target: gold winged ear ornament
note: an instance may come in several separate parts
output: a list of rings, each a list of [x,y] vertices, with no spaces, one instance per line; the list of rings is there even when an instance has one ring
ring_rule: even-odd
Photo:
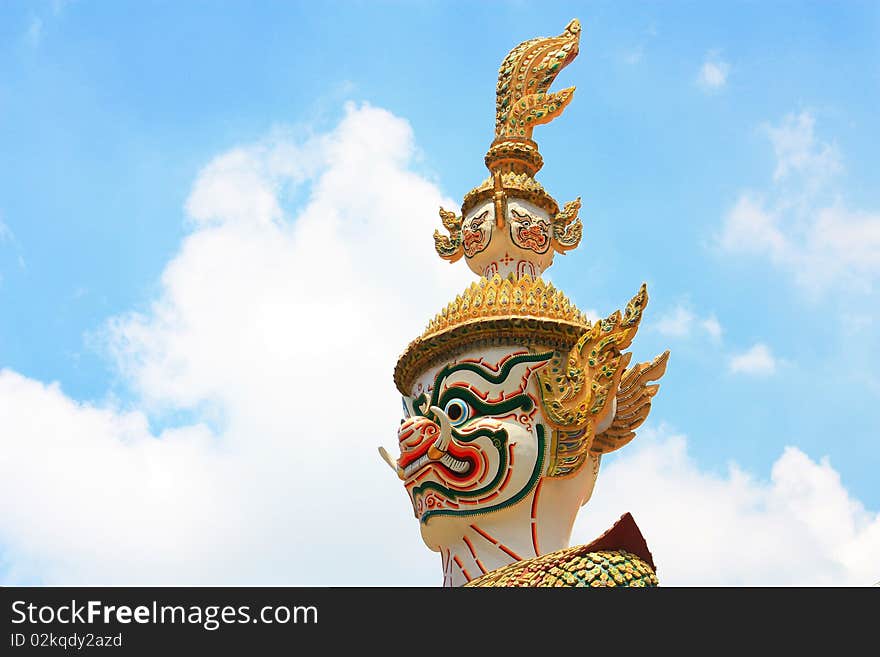
[[[659,389],[659,384],[649,384],[650,382],[659,380],[665,373],[670,351],[666,350],[649,363],[640,363],[624,372],[615,398],[616,404],[616,411],[610,426],[595,437],[590,447],[590,452],[597,454],[605,454],[621,448],[635,438],[635,431],[645,420],[650,412],[652,399]]]
[[[460,259],[464,254],[462,247],[462,217],[451,211],[448,211],[441,207],[439,210],[439,215],[441,219],[441,223],[448,233],[448,235],[442,235],[439,230],[435,230],[433,236],[437,253],[444,259],[452,263]]]
[[[631,343],[638,329],[648,298],[647,289],[645,283],[630,301],[622,315],[619,311],[593,325],[577,342],[568,353],[557,352],[548,366],[537,373],[547,421],[554,430],[554,446],[548,476],[565,476],[578,470],[590,453],[603,454],[619,449],[635,437],[634,430],[644,422],[650,410],[651,400],[660,385],[647,385],[664,375],[669,352],[665,352],[650,363],[641,363],[627,370],[632,354],[623,352]],[[601,433],[595,435],[595,427],[608,425]],[[614,413],[610,423],[606,422],[609,413]]]

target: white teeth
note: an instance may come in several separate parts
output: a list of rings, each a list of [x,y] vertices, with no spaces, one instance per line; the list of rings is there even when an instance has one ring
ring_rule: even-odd
[[[454,472],[461,473],[465,471],[470,464],[466,461],[458,459],[447,453],[439,460],[445,465]],[[426,453],[415,461],[407,466],[404,471],[404,478],[408,478],[430,462],[430,458]]]
[[[441,462],[443,463],[452,470],[457,473],[463,472],[468,466],[468,462],[457,459],[451,455],[447,453],[441,458]]]
[[[407,466],[404,471],[404,477],[407,478],[423,467],[424,465],[428,463],[429,459],[428,455],[425,454]]]

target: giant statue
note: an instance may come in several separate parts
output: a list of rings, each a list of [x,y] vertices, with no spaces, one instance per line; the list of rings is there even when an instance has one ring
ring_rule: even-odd
[[[655,586],[658,582],[652,556],[632,516],[626,514],[607,532],[587,545],[568,547],[575,516],[592,495],[603,455],[627,445],[646,418],[666,366],[668,351],[649,363],[631,364],[627,349],[636,335],[648,298],[644,284],[621,312],[591,323],[559,289],[541,279],[556,255],[575,249],[581,240],[580,198],[560,206],[535,178],[544,161],[532,136],[535,127],[557,118],[572,100],[574,89],[548,90],[556,77],[577,55],[582,26],[574,19],[559,36],[532,39],[513,48],[499,70],[494,140],[484,160],[491,175],[464,197],[460,212],[439,210],[445,234],[433,234],[438,255],[452,263],[462,259],[479,278],[439,312],[401,354],[394,372],[394,383],[403,397],[404,416],[398,429],[399,457],[394,459],[382,447],[379,451],[403,483],[426,546],[440,553],[444,586]]]

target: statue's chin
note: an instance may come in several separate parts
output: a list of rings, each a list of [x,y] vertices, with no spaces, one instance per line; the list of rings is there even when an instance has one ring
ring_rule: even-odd
[[[427,522],[420,522],[420,530],[422,538],[427,547],[433,551],[439,552],[442,546],[446,546],[458,542],[468,526],[468,517],[450,516],[429,517]]]
[[[542,477],[540,494],[536,503],[539,517],[543,518],[541,525],[541,552],[545,553],[568,546],[572,528],[579,508],[591,498],[598,474],[600,457],[592,454],[577,472],[567,477]],[[514,506],[486,513],[474,513],[458,515],[435,515],[420,523],[421,536],[427,547],[435,552],[459,542],[462,536],[468,533],[470,525],[476,523],[482,526],[506,527],[510,535],[532,532],[530,526],[518,526],[523,520],[528,524],[529,516],[523,516]],[[533,502],[530,494],[522,503],[528,505]]]

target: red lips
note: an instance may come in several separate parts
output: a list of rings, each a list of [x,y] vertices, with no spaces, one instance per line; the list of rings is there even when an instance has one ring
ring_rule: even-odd
[[[423,417],[408,419],[399,429],[399,439],[401,455],[397,462],[398,466],[404,470],[410,465],[427,454],[428,450],[436,441],[440,434],[440,427],[432,421]],[[447,447],[446,454],[460,461],[464,461],[469,464],[467,468],[461,472],[456,472],[440,460],[426,460],[424,467],[433,466],[441,469],[443,478],[455,482],[463,482],[468,481],[479,475],[482,468],[476,467],[483,462],[478,448],[467,445],[461,445],[453,439]],[[420,468],[409,475],[410,477],[424,468]]]

